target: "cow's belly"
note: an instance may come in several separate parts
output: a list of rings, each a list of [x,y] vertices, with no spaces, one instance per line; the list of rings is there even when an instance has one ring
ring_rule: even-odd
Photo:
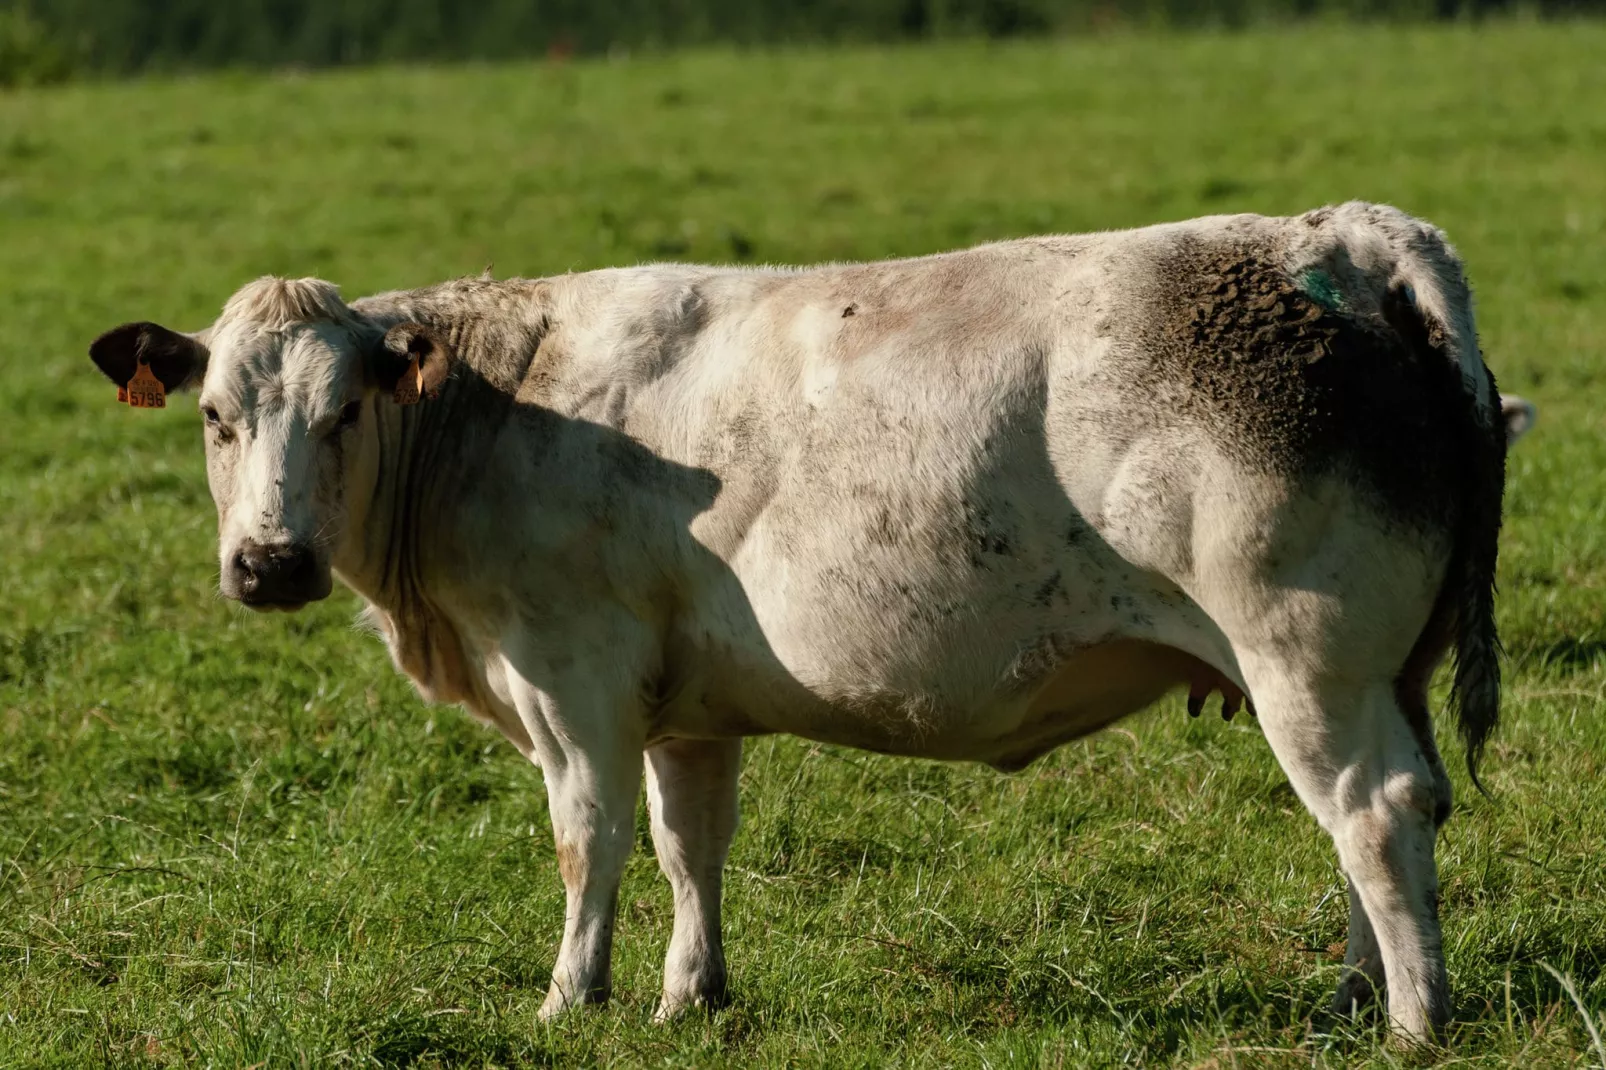
[[[1118,638],[1062,652],[1050,669],[1030,687],[1017,686],[1006,678],[996,687],[959,703],[935,690],[864,687],[850,694],[830,694],[830,682],[815,690],[788,675],[767,678],[748,669],[741,683],[723,680],[715,673],[704,677],[695,693],[681,696],[665,710],[654,731],[655,738],[719,738],[781,733],[877,752],[935,759],[978,761],[1006,770],[1018,769],[1061,744],[1096,731],[1146,707],[1177,687],[1210,687],[1221,675],[1191,654],[1146,640]]]
[[[791,557],[760,573],[755,569],[719,609],[694,613],[669,652],[678,682],[655,724],[655,735],[704,738],[783,733],[880,752],[1019,767],[1052,748],[1142,709],[1176,686],[1211,683],[1220,675],[1195,653],[1212,645],[1203,613],[1161,580],[1072,553],[1036,553],[1025,544],[1017,562],[933,569],[931,562],[884,557],[855,571],[821,553],[811,566]]]

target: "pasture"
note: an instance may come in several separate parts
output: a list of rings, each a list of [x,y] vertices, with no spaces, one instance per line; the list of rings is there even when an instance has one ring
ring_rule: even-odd
[[[798,262],[914,255],[1022,233],[1114,228],[1227,210],[1287,213],[1354,197],[1391,202],[1444,226],[1470,265],[1486,354],[1502,385],[1540,403],[1540,425],[1511,456],[1499,616],[1508,652],[1505,721],[1483,767],[1492,801],[1471,790],[1449,725],[1441,735],[1459,799],[1439,846],[1456,1065],[1562,1067],[1600,1064],[1582,1015],[1606,1013],[1606,201],[1606,25],[1507,23],[1472,29],[1336,29],[778,54],[706,53],[561,64],[214,76],[0,93],[0,905],[0,1065],[1334,1066],[1398,1065],[1375,1020],[1335,1023],[1323,1011],[1340,969],[1347,910],[1331,846],[1293,796],[1252,720],[1187,719],[1180,697],[1010,776],[767,738],[749,743],[725,900],[732,1006],[661,1028],[650,1023],[671,909],[642,821],[622,894],[611,1008],[538,1024],[564,908],[539,774],[496,736],[453,709],[425,707],[353,620],[357,602],[344,592],[295,616],[253,616],[217,597],[214,524],[191,395],[156,413],[121,409],[84,352],[98,331],[133,318],[198,329],[238,285],[262,273],[325,276],[352,296],[481,271],[534,276],[656,259]],[[1546,967],[1573,979],[1582,1010]]]

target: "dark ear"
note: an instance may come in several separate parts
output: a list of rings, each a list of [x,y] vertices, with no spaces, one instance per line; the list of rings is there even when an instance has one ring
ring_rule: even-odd
[[[90,344],[89,355],[101,371],[119,387],[124,387],[133,377],[139,362],[145,361],[166,390],[172,391],[200,380],[204,374],[209,354],[207,347],[194,337],[148,322],[135,322],[121,325],[101,335]]]
[[[373,369],[377,387],[392,395],[397,404],[413,404],[424,398],[437,396],[448,375],[453,357],[449,345],[437,330],[421,324],[409,322],[396,325],[385,334],[373,359]]]
[[[1513,443],[1532,428],[1537,419],[1537,410],[1534,404],[1519,396],[1502,394],[1500,398],[1502,416],[1506,431],[1508,444]]]

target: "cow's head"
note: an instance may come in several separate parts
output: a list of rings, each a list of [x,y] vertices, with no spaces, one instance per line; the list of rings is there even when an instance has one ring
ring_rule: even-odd
[[[346,306],[331,283],[264,277],[232,296],[214,326],[191,335],[146,322],[124,324],[100,336],[89,349],[94,363],[121,388],[143,364],[169,391],[198,386],[211,491],[218,511],[221,593],[254,608],[294,609],[330,594],[331,560],[346,535],[354,488],[376,464],[378,407],[433,397],[446,378],[451,357],[440,337],[426,326],[408,322],[385,329]]]

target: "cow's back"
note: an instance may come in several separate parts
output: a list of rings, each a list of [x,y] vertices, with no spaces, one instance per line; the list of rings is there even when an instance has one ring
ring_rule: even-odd
[[[1397,283],[1391,234],[1370,232],[1344,213],[1287,220],[1227,216],[1129,232],[1024,240],[916,260],[793,271],[726,271],[670,265],[553,280],[551,333],[520,397],[588,425],[611,427],[652,454],[712,480],[686,483],[702,499],[644,520],[642,496],[670,496],[582,450],[563,461],[568,481],[626,490],[633,532],[616,553],[665,557],[678,575],[665,689],[675,695],[661,727],[712,734],[779,729],[883,749],[966,757],[990,733],[1025,731],[1041,693],[1076,653],[1127,639],[1181,652],[1226,680],[1242,681],[1197,560],[1209,542],[1264,527],[1264,512],[1239,515],[1237,499],[1251,486],[1268,508],[1320,484],[1361,501],[1380,529],[1395,525],[1435,544],[1453,526],[1458,499],[1448,473],[1457,439],[1456,371]],[[664,566],[632,560],[605,565],[615,575],[647,575]],[[1162,687],[1190,669],[1170,664]]]
[[[617,424],[668,458],[741,480],[747,466],[861,467],[867,439],[941,442],[993,429],[1034,409],[1051,412],[1045,434],[1065,449],[1104,446],[1159,427],[1191,427],[1243,466],[1301,479],[1341,469],[1382,508],[1414,524],[1440,526],[1455,510],[1448,490],[1432,474],[1448,468],[1462,418],[1456,353],[1446,351],[1446,329],[1419,313],[1401,254],[1431,230],[1392,210],[1351,204],[1290,219],[1230,215],[1120,232],[1024,239],[924,258],[793,271],[728,271],[672,265],[571,277],[585,296],[570,299],[587,322],[571,344],[559,338],[553,348],[572,355],[556,380],[547,366],[531,369],[542,388],[529,396],[584,417]],[[1453,256],[1446,247],[1437,285],[1462,307],[1468,302]]]

